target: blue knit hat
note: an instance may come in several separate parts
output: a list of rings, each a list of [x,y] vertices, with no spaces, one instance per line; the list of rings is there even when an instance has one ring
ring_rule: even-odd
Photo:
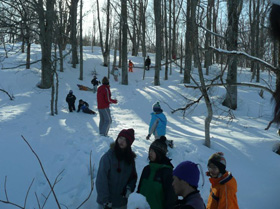
[[[188,184],[197,188],[198,186],[199,179],[200,175],[200,172],[198,168],[198,165],[190,161],[185,161],[181,163],[174,169],[173,174],[173,175],[177,177],[181,180],[183,180],[188,183]]]
[[[154,112],[159,113],[163,112],[163,110],[162,110],[160,105],[159,102],[156,102],[153,106],[153,110]]]

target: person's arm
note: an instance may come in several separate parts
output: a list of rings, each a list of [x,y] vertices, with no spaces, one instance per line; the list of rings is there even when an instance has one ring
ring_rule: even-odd
[[[135,164],[135,163],[134,161],[132,171],[130,177],[128,181],[127,187],[129,188],[131,192],[134,192],[136,186],[137,178],[137,174]]]
[[[154,133],[157,127],[159,122],[159,118],[157,118],[154,122],[153,124],[150,124],[149,133],[150,135]]]
[[[98,197],[101,202],[101,204],[103,204],[111,202],[111,199],[109,191],[109,180],[108,178],[110,170],[111,163],[108,156],[105,153],[100,160],[96,180],[96,188],[98,195]]]
[[[79,112],[82,105],[80,104],[79,103],[77,112]]]
[[[236,201],[237,199],[236,195],[236,191],[231,187],[226,184],[225,185],[224,187],[221,187],[221,189],[219,193],[218,209],[236,209],[236,205],[237,205]]]
[[[109,91],[106,87],[106,96],[105,97],[108,102],[108,103],[112,103],[116,104],[117,102],[117,100],[113,99],[111,99],[111,95],[110,90]]]

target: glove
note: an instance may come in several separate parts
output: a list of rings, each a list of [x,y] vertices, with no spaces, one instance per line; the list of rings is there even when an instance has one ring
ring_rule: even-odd
[[[112,209],[112,203],[110,202],[111,203],[108,202],[104,204],[104,209]]]
[[[150,138],[151,134],[148,134],[146,138],[148,141]]]
[[[129,187],[127,187],[124,197],[127,198],[128,198],[131,193],[132,193]]]
[[[118,101],[116,100],[112,100],[113,105],[114,104],[117,104]]]

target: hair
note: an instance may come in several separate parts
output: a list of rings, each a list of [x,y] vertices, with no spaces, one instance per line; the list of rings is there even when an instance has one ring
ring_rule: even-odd
[[[112,143],[113,148],[115,152],[117,159],[120,161],[124,160],[126,163],[130,164],[134,163],[136,156],[136,155],[132,150],[130,145],[129,147],[129,143],[128,139],[126,139],[127,147],[125,149],[121,149],[119,146],[118,142],[118,138],[114,143]]]
[[[154,162],[159,164],[163,164],[165,161],[167,157],[165,156],[167,155],[165,155],[161,152],[156,149],[154,149],[150,147],[149,152],[151,148],[156,154],[156,160],[152,162]],[[150,157],[148,156],[149,161],[150,159]]]

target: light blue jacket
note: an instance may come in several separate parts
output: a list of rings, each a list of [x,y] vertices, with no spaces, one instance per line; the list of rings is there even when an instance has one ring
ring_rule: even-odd
[[[149,128],[149,134],[153,134],[155,136],[155,140],[156,139],[160,138],[160,136],[165,136],[166,134],[166,130],[167,120],[166,116],[162,113],[155,114],[157,113],[154,112],[152,113],[151,114],[151,118]]]

